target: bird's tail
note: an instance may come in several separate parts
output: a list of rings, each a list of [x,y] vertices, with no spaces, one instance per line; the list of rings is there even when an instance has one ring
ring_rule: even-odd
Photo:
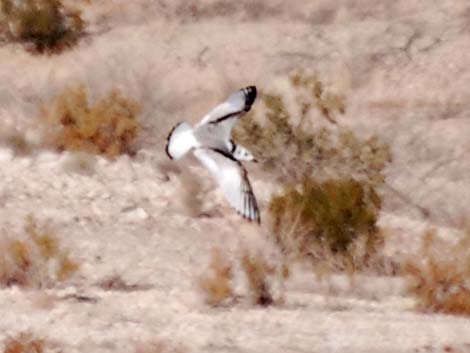
[[[194,147],[196,143],[192,127],[188,123],[184,122],[180,122],[172,129],[167,138],[166,152],[170,159],[178,159],[182,157]]]

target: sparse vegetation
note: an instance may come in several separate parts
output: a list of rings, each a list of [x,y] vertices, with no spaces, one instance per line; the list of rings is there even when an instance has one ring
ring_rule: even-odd
[[[84,30],[85,24],[79,11],[75,9],[66,9],[61,0],[24,0],[20,1],[8,0],[0,0],[0,33],[3,32],[11,40],[26,43],[33,52],[40,53],[51,53],[58,52],[67,47],[74,45]]]
[[[139,125],[136,117],[140,109],[138,103],[131,99],[124,97],[122,93],[116,90],[111,91],[103,98],[92,105],[89,104],[84,86],[79,86],[66,89],[57,95],[50,109],[43,107],[40,118],[47,123],[48,130],[44,138],[45,144],[60,151],[66,150],[79,151],[95,154],[100,154],[110,157],[125,153],[133,154],[132,144],[137,136]]]
[[[42,339],[36,337],[30,333],[25,332],[21,332],[15,336],[7,338],[3,352],[6,353],[42,353],[46,351],[48,346],[48,342]]]
[[[212,251],[209,267],[209,274],[202,275],[199,279],[199,286],[205,295],[206,302],[211,305],[216,306],[222,304],[223,302],[233,298],[234,293],[231,284],[233,272],[232,265],[225,256],[224,256],[219,248],[214,248]]]
[[[410,283],[407,290],[417,298],[419,310],[470,316],[470,229],[467,229],[457,242],[451,243],[438,237],[435,231],[429,229],[423,236],[421,249],[418,255],[412,254],[404,262],[403,268],[404,274],[409,276]]]
[[[297,71],[290,75],[288,83],[292,94],[261,93],[261,114],[254,113],[241,121],[235,132],[235,139],[249,148],[263,164],[264,169],[277,176],[283,187],[281,194],[274,196],[269,204],[270,232],[283,251],[290,256],[313,259],[316,263],[329,260],[335,269],[357,269],[367,267],[383,240],[375,224],[382,204],[378,190],[384,181],[383,169],[390,158],[388,148],[375,137],[362,139],[350,130],[339,126],[336,118],[346,110],[345,98],[341,95],[328,91],[315,75]]]
[[[276,274],[276,268],[268,263],[261,253],[254,255],[247,250],[245,250],[242,255],[240,260],[243,271],[246,276],[249,286],[251,296],[256,304],[263,306],[267,306],[273,304],[274,300],[271,291],[269,277],[270,277]]]
[[[342,269],[349,264],[359,268],[367,262],[367,258],[376,251],[382,240],[375,224],[381,204],[380,199],[373,188],[352,179],[341,179],[318,182],[311,178],[298,185],[286,187],[283,193],[272,198],[269,205],[270,227],[276,241],[286,253],[294,254],[298,257],[309,257],[316,261],[327,260],[336,255],[341,256],[343,261],[338,261],[336,267]],[[356,248],[359,241],[366,248],[361,257],[356,250],[353,257],[352,250]]]
[[[11,148],[15,155],[26,155],[30,153],[31,147],[26,140],[25,136],[16,130],[10,131],[0,137],[4,140],[5,145]]]
[[[289,99],[278,93],[261,93],[259,102],[253,113],[243,119],[234,128],[234,139],[248,147],[262,163],[264,169],[277,176],[280,181],[292,184],[313,176],[316,180],[351,177],[358,181],[364,181],[374,185],[380,185],[384,180],[383,170],[390,157],[388,147],[380,142],[377,137],[362,139],[350,130],[337,125],[335,117],[345,111],[345,97],[329,92],[315,76],[299,72],[290,75],[289,83],[294,96]]]
[[[67,251],[61,248],[58,239],[51,230],[44,226],[39,226],[31,215],[27,220],[25,230],[25,235],[21,237],[15,237],[8,235],[3,236],[0,245],[1,250],[0,255],[0,286],[5,286],[18,285],[24,287],[46,287],[51,285],[55,281],[65,281],[77,270],[79,266],[77,262],[71,259]]]
[[[288,271],[284,268],[279,269],[275,266],[269,263],[263,255],[259,252],[254,254],[244,248],[239,259],[240,265],[243,275],[247,281],[249,296],[252,302],[257,305],[266,306],[273,304],[275,300],[272,293],[272,283],[276,280],[283,281],[288,275]],[[232,285],[236,263],[228,259],[219,248],[213,248],[209,267],[210,275],[205,274],[200,277],[198,283],[205,296],[206,301],[209,305],[216,306],[233,302],[237,297]]]

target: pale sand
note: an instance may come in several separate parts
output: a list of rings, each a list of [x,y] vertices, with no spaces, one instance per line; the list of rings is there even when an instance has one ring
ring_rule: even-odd
[[[26,215],[32,212],[40,222],[48,221],[82,266],[78,275],[69,282],[44,291],[9,288],[0,290],[0,339],[25,330],[57,342],[63,352],[132,352],[136,345],[156,341],[191,352],[417,352],[470,352],[470,319],[414,311],[414,299],[405,295],[403,278],[360,277],[352,288],[345,275],[333,276],[329,290],[309,271],[297,267],[286,284],[285,303],[266,308],[253,306],[246,300],[224,309],[206,306],[195,282],[206,267],[211,249],[219,245],[235,258],[243,246],[266,248],[266,228],[249,225],[229,208],[202,168],[191,160],[169,166],[164,150],[165,138],[172,125],[180,120],[197,121],[206,111],[233,89],[255,83],[260,89],[274,87],[278,79],[297,67],[312,69],[332,89],[347,96],[347,112],[338,120],[363,135],[377,134],[391,146],[393,161],[387,169],[387,183],[402,195],[388,191],[380,224],[395,233],[394,246],[406,252],[427,225],[438,226],[442,234],[448,234],[466,218],[470,210],[469,114],[470,50],[470,7],[465,0],[440,1],[334,1],[250,2],[206,1],[197,9],[171,1],[107,1],[83,6],[92,34],[70,51],[54,57],[31,56],[16,44],[0,46],[0,130],[3,136],[16,128],[34,142],[38,135],[31,125],[39,102],[48,102],[62,87],[83,81],[93,98],[116,86],[143,103],[140,150],[136,158],[122,157],[112,162],[99,158],[88,174],[75,173],[73,157],[42,151],[26,156],[14,156],[8,147],[0,148],[0,223],[3,233],[21,233]],[[248,166],[263,214],[275,185],[255,166]],[[96,282],[116,274],[129,284],[139,285],[131,290],[103,291]],[[191,191],[202,187],[200,206],[191,204]],[[239,294],[246,294],[246,287],[239,272],[235,279]],[[427,209],[431,217],[425,218],[416,206]],[[200,207],[211,217],[196,217]],[[196,175],[196,187],[187,184]],[[77,301],[76,295],[87,297],[88,301]]]

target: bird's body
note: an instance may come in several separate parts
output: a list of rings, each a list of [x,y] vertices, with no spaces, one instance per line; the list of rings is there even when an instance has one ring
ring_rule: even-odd
[[[179,159],[192,150],[195,157],[207,168],[222,190],[229,204],[233,207],[245,218],[259,222],[260,218],[257,203],[245,170],[240,161],[255,161],[254,157],[245,147],[236,144],[230,139],[232,128],[239,118],[249,111],[256,97],[257,92],[255,86],[249,86],[234,93],[224,102],[216,106],[213,110],[203,117],[201,121],[192,128],[187,122],[182,122],[176,125],[169,134],[167,141],[166,152],[171,159]]]

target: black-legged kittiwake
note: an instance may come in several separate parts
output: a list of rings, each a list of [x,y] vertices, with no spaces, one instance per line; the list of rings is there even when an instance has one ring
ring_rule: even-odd
[[[218,105],[193,127],[185,122],[178,123],[171,131],[167,139],[166,152],[171,159],[179,159],[192,149],[194,155],[209,171],[218,184],[229,204],[248,220],[260,222],[260,216],[257,202],[248,178],[247,173],[240,161],[255,161],[253,155],[244,147],[235,143],[231,138],[231,130],[234,125],[251,107],[256,98],[257,92],[255,85],[240,89],[229,96],[227,100]]]

